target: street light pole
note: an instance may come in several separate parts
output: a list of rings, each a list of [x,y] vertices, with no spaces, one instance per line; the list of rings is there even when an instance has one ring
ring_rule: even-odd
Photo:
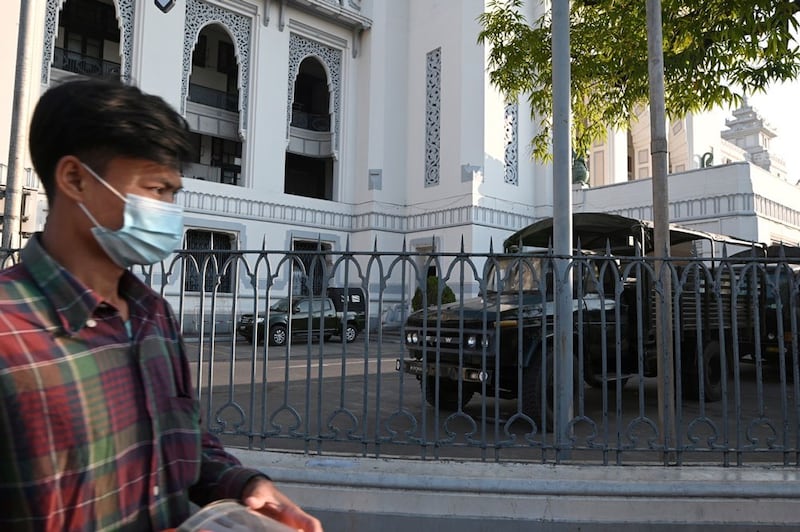
[[[571,107],[570,39],[569,0],[552,0],[553,109],[553,242],[555,258],[555,283],[556,303],[554,367],[546,370],[555,372],[555,397],[547,399],[555,402],[554,418],[558,448],[563,449],[569,441],[568,427],[571,416],[573,393],[573,337],[572,276],[569,267],[572,248]]]
[[[21,209],[22,205],[23,167],[25,148],[26,129],[23,125],[24,110],[27,100],[29,65],[29,49],[28,42],[31,2],[27,0],[21,0],[20,8],[15,79],[9,148],[9,159],[7,170],[5,193],[5,205],[3,215],[2,249],[12,249],[20,246]]]

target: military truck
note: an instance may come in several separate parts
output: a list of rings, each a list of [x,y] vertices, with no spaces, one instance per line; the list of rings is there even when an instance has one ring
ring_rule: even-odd
[[[409,357],[397,360],[396,369],[418,377],[427,401],[436,408],[454,410],[464,407],[475,394],[518,399],[523,412],[539,422],[549,423],[552,418],[554,343],[554,258],[551,252],[553,218],[544,219],[519,231],[504,241],[504,254],[488,255],[479,297],[445,305],[428,307],[411,314],[405,324],[405,343]],[[573,243],[579,247],[571,261],[574,318],[573,357],[576,390],[582,380],[591,386],[607,386],[617,380],[623,385],[632,375],[657,376],[655,320],[655,289],[653,223],[605,213],[576,213],[573,217]],[[732,315],[741,323],[748,323],[753,294],[741,293],[734,269],[722,267],[714,257],[722,243],[734,250],[764,248],[756,243],[670,225],[672,294],[678,303],[678,327],[681,341],[674,347],[683,395],[713,401],[721,397],[724,371],[731,366],[724,360],[731,348],[734,336],[745,342],[747,331],[733,335]],[[755,297],[764,296],[756,290]]]
[[[794,353],[798,348],[796,339],[800,329],[800,247],[784,244],[773,244],[766,247],[758,257],[764,259],[759,262],[759,266],[745,265],[738,266],[738,276],[742,282],[752,283],[760,287],[763,294],[756,302],[762,305],[762,310],[746,332],[740,346],[740,359],[744,362],[763,362],[776,368],[780,368],[782,363],[788,379],[794,378]],[[752,257],[752,253],[744,250],[735,257]]]

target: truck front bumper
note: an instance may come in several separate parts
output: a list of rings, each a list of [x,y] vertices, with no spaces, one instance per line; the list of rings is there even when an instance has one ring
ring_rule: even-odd
[[[444,363],[438,364],[438,377],[456,381],[480,383],[489,381],[492,375],[491,371],[479,368],[461,367],[457,365]],[[437,364],[430,362],[424,365],[422,360],[413,358],[396,359],[396,370],[413,375],[420,379],[424,376],[437,377]]]

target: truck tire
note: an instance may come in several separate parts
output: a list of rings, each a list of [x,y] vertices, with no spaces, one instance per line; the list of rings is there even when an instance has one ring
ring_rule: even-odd
[[[543,396],[542,391],[542,380],[541,376],[542,366],[540,353],[535,354],[529,365],[523,369],[523,385],[521,401],[522,412],[533,419],[538,424],[540,431],[545,427],[548,431],[552,431],[554,427],[554,408],[553,399],[554,389],[553,368],[554,352],[552,346],[547,346],[547,359],[546,363],[547,373],[545,381],[546,389]],[[578,357],[573,356],[573,405],[576,412],[580,388],[584,384],[578,381]],[[541,418],[543,410],[545,417],[545,422],[543,425]]]
[[[439,378],[439,401],[438,406],[440,410],[456,411],[464,407],[470,401],[474,394],[474,390],[470,386],[465,383],[462,386],[462,393],[460,398],[458,392],[458,382],[454,380]],[[426,400],[430,406],[436,407],[436,378],[429,375],[426,379],[426,388],[425,392]],[[422,387],[422,380],[420,384]]]
[[[722,381],[724,376],[722,370],[722,362],[723,354],[719,342],[711,341],[705,345],[700,360],[703,370],[703,388],[705,402],[715,402],[722,399]],[[683,350],[684,356],[682,364],[683,398],[695,400],[699,399],[700,389],[700,377],[696,355],[693,346]],[[686,356],[686,352],[691,354]]]
[[[273,346],[284,346],[287,342],[287,331],[286,327],[282,324],[278,324],[271,327],[269,331],[269,344]]]

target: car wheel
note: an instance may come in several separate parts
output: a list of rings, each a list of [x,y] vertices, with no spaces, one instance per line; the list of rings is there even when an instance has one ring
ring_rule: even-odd
[[[348,343],[354,342],[358,335],[358,331],[353,323],[347,323],[344,333],[344,340]]]
[[[284,346],[287,342],[287,330],[285,326],[281,324],[277,324],[270,328],[269,344],[275,346]]]

